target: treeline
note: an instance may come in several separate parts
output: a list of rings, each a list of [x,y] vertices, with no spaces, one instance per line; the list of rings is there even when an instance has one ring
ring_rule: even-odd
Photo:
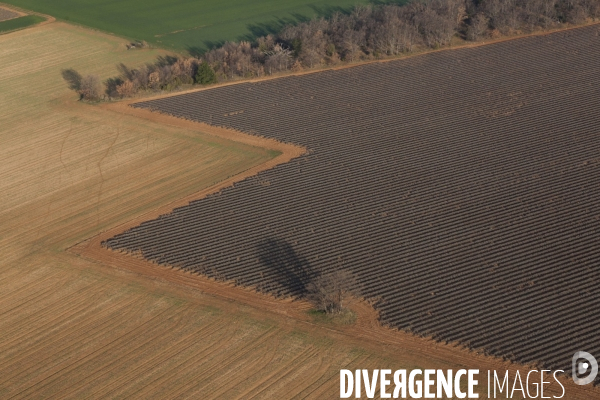
[[[239,78],[259,77],[289,70],[295,71],[326,65],[389,57],[425,48],[438,48],[449,45],[454,37],[474,41],[555,27],[565,23],[576,24],[600,17],[600,0],[415,0],[406,5],[357,6],[350,14],[337,13],[326,19],[322,18],[284,27],[278,34],[260,37],[254,42],[229,42],[204,54],[202,58],[161,57],[154,63],[135,69],[119,65],[120,75],[104,82],[104,93],[91,98],[80,92],[82,98],[93,100],[100,97],[117,98],[130,97],[141,91],[169,91],[185,84],[207,84]]]

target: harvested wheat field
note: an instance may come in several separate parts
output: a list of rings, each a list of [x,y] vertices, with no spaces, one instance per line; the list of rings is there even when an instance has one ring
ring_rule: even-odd
[[[0,36],[0,247],[0,398],[25,398],[334,398],[339,394],[339,368],[517,368],[488,357],[379,327],[372,309],[360,301],[353,304],[358,317],[353,325],[313,320],[305,303],[284,301],[145,262],[138,259],[100,248],[97,239],[86,240],[112,227],[126,226],[138,218],[149,218],[214,188],[302,154],[305,149],[165,117],[160,119],[114,106],[103,107],[78,103],[61,78],[60,69],[71,68],[110,77],[117,61],[133,65],[152,60],[160,51],[127,52],[121,39],[56,22]],[[572,398],[590,398],[599,392],[566,384]],[[560,394],[560,388],[553,387],[548,390]],[[83,250],[96,243],[88,254]]]

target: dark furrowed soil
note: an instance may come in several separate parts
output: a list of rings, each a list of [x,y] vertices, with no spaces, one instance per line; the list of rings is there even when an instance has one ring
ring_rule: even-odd
[[[600,27],[589,27],[473,48],[440,52],[402,60],[261,82],[240,84],[139,103],[135,106],[306,146],[310,153],[265,172],[106,241],[106,247],[141,253],[149,260],[194,271],[281,295],[300,295],[311,277],[340,267],[354,272],[364,297],[374,299],[383,321],[391,326],[448,341],[458,341],[523,363],[541,361],[548,367],[570,370],[570,358],[578,349],[600,355],[600,308],[592,306],[600,297]]]

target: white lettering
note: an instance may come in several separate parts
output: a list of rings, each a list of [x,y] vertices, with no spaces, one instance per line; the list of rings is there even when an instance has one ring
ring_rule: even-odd
[[[340,398],[349,398],[352,394],[353,381],[353,377],[352,372],[348,370],[342,369],[340,372]]]
[[[434,383],[435,382],[431,377],[432,374],[435,374],[436,371],[432,369],[426,369],[424,372],[424,398],[435,398],[435,394],[430,392],[431,387]]]
[[[517,370],[516,373],[511,392],[511,399],[514,395],[514,392],[515,390],[523,392],[522,393],[524,398],[525,397],[526,397],[521,378],[519,370]],[[519,383],[520,387],[518,388],[516,388],[517,380]]]
[[[478,375],[479,374],[479,370],[469,370],[468,373],[468,397],[471,398],[479,398],[479,394],[474,392],[475,388],[475,386],[479,383],[477,382],[479,381],[474,379],[474,375]]]
[[[418,375],[422,375],[422,370],[418,369],[416,370],[412,370],[409,376],[409,395],[413,398],[422,398],[422,381],[420,380],[415,381],[415,376]],[[415,389],[416,386],[416,391]]]
[[[540,371],[534,370],[532,370],[528,372],[526,381],[527,391],[527,396],[530,398],[537,398],[539,395],[539,385],[537,382],[533,382],[532,384],[535,388],[535,396],[532,396],[529,390],[530,386],[530,381],[529,383],[530,378],[530,374],[534,372],[536,373]]]
[[[494,373],[494,398],[496,398],[496,387],[498,387],[500,391],[501,395],[503,391],[506,384],[506,395],[508,398],[508,371],[506,371],[502,385],[501,386],[495,370]]]
[[[447,379],[442,370],[437,370],[437,397],[442,399],[442,389],[444,390],[445,396],[449,398],[453,397],[452,384],[452,375],[453,371],[448,369],[447,374]]]
[[[562,394],[560,397],[554,396],[552,397],[557,398],[563,398],[566,392],[564,387],[562,384],[556,376],[557,373],[560,372],[564,373],[564,370],[556,370],[553,375],[557,383],[561,386],[562,390]]]
[[[391,398],[390,394],[386,392],[386,388],[390,385],[390,380],[386,378],[386,376],[391,374],[391,370],[387,369],[382,369],[380,375],[380,397],[383,398]]]
[[[548,381],[549,382],[544,381],[544,372],[552,372],[549,370],[541,370],[541,389],[540,387],[541,393],[541,398],[550,398],[550,396],[546,397],[544,395],[544,383],[551,383]]]
[[[454,388],[456,397],[461,398],[466,398],[466,393],[462,392],[460,388],[460,380],[461,376],[466,375],[466,370],[462,369],[458,370],[455,376],[454,383]]]
[[[375,396],[376,387],[377,379],[379,371],[378,369],[373,370],[373,374],[372,379],[373,380],[369,381],[368,372],[368,370],[364,369],[363,372],[363,380],[365,388],[365,391],[368,398],[374,398]]]
[[[393,398],[399,398],[400,394],[400,389],[401,391],[401,398],[405,398],[407,397],[406,374],[406,370],[397,370],[394,374],[394,380],[395,388],[393,394]]]

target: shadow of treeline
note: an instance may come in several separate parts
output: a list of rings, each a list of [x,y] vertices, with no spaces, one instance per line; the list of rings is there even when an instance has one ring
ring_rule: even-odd
[[[320,6],[312,4],[307,6],[311,9],[313,15],[307,15],[299,13],[290,13],[288,17],[281,17],[275,18],[269,21],[249,24],[246,27],[249,33],[236,37],[233,41],[237,42],[246,41],[254,43],[258,38],[269,35],[276,35],[282,31],[286,26],[295,25],[309,21],[315,18],[330,18],[334,13],[350,14],[355,6],[341,7],[343,6],[328,6],[330,5]],[[203,40],[201,46],[186,46],[186,51],[193,57],[202,57],[206,52],[223,46],[228,41],[224,40],[219,41]],[[396,2],[384,1],[379,1],[375,0],[374,4],[402,3],[409,0],[400,0]]]
[[[400,6],[405,5],[409,3],[414,0],[369,0],[369,4],[376,6],[387,5],[395,5]]]

